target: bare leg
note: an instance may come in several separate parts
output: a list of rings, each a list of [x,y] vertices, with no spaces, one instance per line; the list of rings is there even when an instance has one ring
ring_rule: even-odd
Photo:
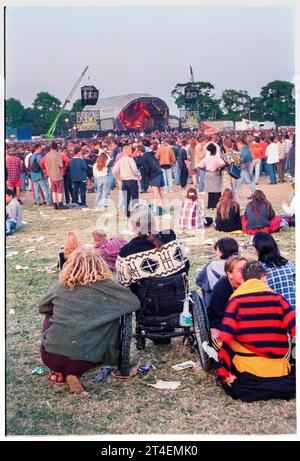
[[[154,203],[153,209],[154,213],[157,213],[158,209],[159,193],[159,188],[155,186],[152,186],[152,191],[153,195]]]
[[[52,199],[54,204],[55,204],[59,203],[57,201],[57,194],[58,193],[54,192],[52,194]]]
[[[19,186],[16,186],[16,197],[19,201],[20,197],[20,190],[21,190]]]

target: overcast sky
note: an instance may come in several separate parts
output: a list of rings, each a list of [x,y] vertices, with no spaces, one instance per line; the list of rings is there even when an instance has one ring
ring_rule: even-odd
[[[98,88],[102,97],[131,93],[149,93],[166,101],[172,114],[178,113],[170,94],[176,83],[189,81],[189,65],[192,65],[196,80],[208,81],[214,84],[217,96],[225,89],[245,89],[253,96],[258,95],[262,86],[275,79],[291,81],[294,75],[294,17],[292,9],[285,7],[193,7],[98,7],[46,7],[34,8],[8,7],[6,17],[6,97],[16,97],[27,107],[31,105],[37,93],[41,91],[48,91],[63,101],[87,64],[89,67],[90,82]],[[74,96],[73,103],[80,95],[79,88]],[[82,83],[89,83],[86,77]]]

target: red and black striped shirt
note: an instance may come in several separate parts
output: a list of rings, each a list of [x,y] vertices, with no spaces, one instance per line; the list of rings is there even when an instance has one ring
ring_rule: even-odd
[[[258,356],[269,358],[281,358],[285,356],[289,349],[289,339],[287,333],[293,338],[295,335],[295,311],[281,294],[270,291],[259,291],[261,292],[242,294],[236,296],[228,303],[222,323],[221,328],[221,334],[220,338],[223,344],[219,352],[219,361],[218,376],[228,376],[231,370],[231,361],[234,354],[232,347],[233,341],[237,341],[254,354]]]

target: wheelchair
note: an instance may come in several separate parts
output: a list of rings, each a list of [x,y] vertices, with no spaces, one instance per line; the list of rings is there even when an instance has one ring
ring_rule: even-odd
[[[209,325],[206,309],[202,299],[196,290],[188,292],[188,279],[186,273],[180,273],[171,276],[143,279],[137,283],[136,293],[141,303],[141,308],[135,313],[136,317],[136,322],[135,335],[132,331],[132,314],[128,314],[122,317],[121,321],[120,338],[120,349],[119,368],[122,375],[128,376],[130,368],[130,355],[132,336],[136,341],[136,346],[139,351],[146,348],[146,340],[151,340],[156,344],[169,344],[174,337],[183,337],[183,343],[187,343],[190,347],[191,351],[198,353],[201,366],[204,371],[209,371],[212,365],[212,360],[204,350],[202,345],[204,341],[211,345],[211,341]],[[178,320],[183,309],[183,301],[188,293],[189,299],[189,310],[192,315],[193,322],[191,327],[181,327]]]

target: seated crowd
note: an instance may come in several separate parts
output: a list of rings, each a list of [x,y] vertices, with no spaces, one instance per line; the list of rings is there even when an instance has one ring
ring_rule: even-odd
[[[145,292],[155,279],[163,280],[178,275],[188,275],[190,265],[183,246],[173,230],[157,231],[155,217],[150,206],[137,203],[131,211],[131,221],[134,237],[128,242],[117,237],[108,238],[103,230],[97,228],[92,235],[95,244],[83,245],[76,232],[69,232],[59,255],[59,266],[61,270],[58,283],[48,291],[39,304],[39,313],[45,314],[41,350],[42,361],[50,369],[49,380],[58,384],[66,381],[71,392],[84,392],[80,379],[81,375],[96,364],[118,364],[120,352],[119,333],[119,321],[124,314],[134,312],[139,319],[142,300],[145,300]],[[272,236],[265,232],[259,232],[254,236],[252,246],[257,256],[251,260],[239,253],[239,245],[234,238],[222,238],[215,243],[216,259],[198,271],[196,283],[201,287],[209,321],[212,344],[218,351],[218,361],[216,365],[216,378],[226,393],[233,398],[248,401],[275,398],[290,399],[295,397],[295,370],[288,354],[291,338],[295,338],[295,266],[281,255],[278,246]],[[165,302],[172,295],[166,292],[161,302]],[[117,368],[112,376],[123,378]],[[154,341],[155,344],[165,344],[171,341]],[[115,282],[112,272],[116,271]],[[161,306],[158,298],[157,309]]]

